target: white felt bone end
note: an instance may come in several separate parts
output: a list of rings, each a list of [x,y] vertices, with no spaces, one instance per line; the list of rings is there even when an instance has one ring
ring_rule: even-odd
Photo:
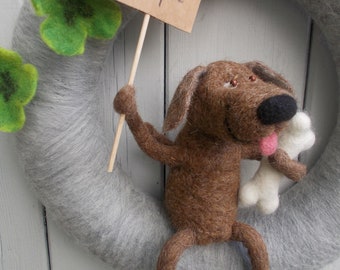
[[[311,121],[309,117],[306,113],[302,112],[297,112],[295,116],[291,119],[289,127],[290,130],[299,131],[307,130],[311,128]]]
[[[271,195],[275,195],[270,198],[261,199],[257,204],[257,208],[263,215],[267,215],[271,214],[275,212],[279,205],[279,198],[278,193],[274,194]]]
[[[307,114],[303,112],[298,112],[291,120],[287,129],[283,131],[279,139],[279,147],[285,150],[291,158],[295,158],[302,152],[312,147],[315,141],[315,135],[312,129],[311,124],[311,120]]]
[[[239,195],[239,206],[243,208],[245,207],[249,207],[254,205],[258,202],[259,198],[259,189],[257,183],[254,181],[249,181],[248,183],[243,186],[240,190]]]

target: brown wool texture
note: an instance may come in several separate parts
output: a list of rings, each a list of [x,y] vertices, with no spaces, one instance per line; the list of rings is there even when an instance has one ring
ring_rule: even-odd
[[[175,270],[178,261],[184,250],[194,245],[202,245],[230,240],[242,242],[248,250],[253,269],[258,270],[266,270],[270,268],[266,246],[259,233],[252,227],[237,221],[238,195],[240,180],[240,159],[261,159],[259,141],[275,132],[279,134],[286,126],[288,120],[269,125],[262,124],[264,121],[258,118],[257,109],[265,100],[282,95],[294,97],[293,90],[284,78],[258,61],[244,64],[227,61],[217,61],[205,67],[199,66],[188,72],[179,85],[170,104],[164,124],[163,130],[168,131],[177,127],[185,117],[186,121],[174,142],[157,132],[151,124],[143,122],[137,111],[134,86],[126,86],[121,89],[114,100],[114,107],[117,112],[125,115],[129,127],[141,149],[151,157],[169,166],[170,170],[165,192],[165,204],[169,217],[177,232],[165,244],[159,256],[157,270]],[[305,175],[306,167],[298,162],[291,160],[283,150],[279,149],[269,157],[270,163],[279,171],[296,181]]]

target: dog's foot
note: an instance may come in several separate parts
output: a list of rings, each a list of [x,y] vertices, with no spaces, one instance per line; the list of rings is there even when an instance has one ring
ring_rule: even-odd
[[[121,114],[127,115],[127,116],[136,112],[137,108],[135,98],[135,90],[133,86],[127,85],[120,89],[115,98],[113,104],[116,111]]]

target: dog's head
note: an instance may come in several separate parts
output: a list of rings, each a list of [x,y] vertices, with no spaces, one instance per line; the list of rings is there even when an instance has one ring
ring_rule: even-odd
[[[245,143],[258,141],[280,131],[295,114],[297,110],[297,106],[292,89],[286,80],[281,76],[266,66],[258,62],[252,62],[243,64],[227,61],[219,61],[211,64],[206,67],[197,67],[189,72],[184,78],[178,87],[170,105],[164,124],[164,132],[173,129],[187,116],[187,122],[193,127],[209,135],[224,140],[234,140]]]

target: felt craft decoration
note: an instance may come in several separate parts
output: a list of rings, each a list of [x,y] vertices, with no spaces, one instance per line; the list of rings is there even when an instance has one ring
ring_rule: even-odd
[[[143,151],[153,158],[170,166],[170,171],[165,191],[165,205],[172,223],[177,232],[167,242],[162,249],[157,266],[157,270],[175,270],[178,260],[185,249],[195,245],[204,245],[232,240],[242,242],[248,249],[253,269],[258,270],[270,269],[266,247],[259,233],[252,227],[236,220],[240,177],[240,159],[257,159],[269,149],[263,145],[278,145],[274,141],[285,126],[287,121],[295,115],[297,108],[292,89],[286,80],[263,64],[256,62],[241,64],[225,61],[217,61],[205,67],[199,66],[188,72],[178,87],[170,105],[163,129],[166,132],[176,127],[186,117],[187,121],[174,142],[169,141],[156,132],[151,125],[143,122],[137,111],[134,88],[128,85],[119,91],[114,101],[115,110],[126,115],[126,120],[137,142]],[[271,146],[270,155],[270,163],[281,172],[298,181],[306,172],[305,166],[289,158],[288,154],[282,150]]]
[[[239,197],[240,206],[247,207],[257,205],[257,208],[264,214],[271,214],[279,207],[279,187],[283,174],[272,167],[267,157],[263,157],[259,167],[253,178],[240,188]],[[311,127],[311,121],[307,114],[303,112],[298,112],[289,122],[288,127],[280,133],[279,142],[279,148],[282,149],[293,159],[297,157],[299,153],[308,149],[315,143],[315,135]]]
[[[97,96],[102,90],[99,78],[107,55],[112,48],[112,41],[88,40],[85,53],[78,57],[67,58],[55,54],[41,40],[39,32],[40,19],[36,17],[29,3],[25,1],[14,32],[13,47],[26,60],[38,67],[40,81],[35,98],[25,109],[27,117],[23,131],[16,134],[19,153],[24,165],[26,179],[32,186],[53,219],[79,244],[108,263],[115,269],[144,270],[155,269],[158,255],[165,242],[173,233],[163,207],[157,199],[139,191],[132,183],[131,179],[118,166],[111,175],[106,172],[107,155],[111,145],[109,139],[113,135],[104,130],[100,123],[104,121],[102,113],[102,101]],[[263,216],[249,209],[242,209],[238,215],[240,221],[255,227],[264,239],[268,250],[271,269],[276,270],[287,269],[319,269],[338,258],[340,250],[340,227],[339,213],[340,209],[340,166],[340,128],[339,119],[325,150],[306,177],[280,196],[280,206],[273,215]],[[224,269],[235,270],[246,269],[247,253],[241,244],[233,242],[187,249],[178,263],[178,269]],[[338,78],[340,78],[340,62],[335,60],[340,53],[339,41],[340,15],[336,11],[340,9],[340,3],[336,0],[315,1],[295,0],[315,22],[321,28],[335,61]],[[123,27],[135,13],[133,10],[122,7],[124,22]]]
[[[19,130],[23,127],[25,120],[24,106],[30,102],[34,95],[36,90],[38,78],[38,73],[35,67],[30,64],[23,64],[21,56],[15,52],[1,48],[0,49],[0,131],[7,132],[15,132]]]
[[[114,37],[121,23],[121,12],[119,7],[114,1],[106,0],[31,0],[37,15],[47,17],[40,27],[41,36],[44,41],[52,50],[61,55],[70,56],[82,54],[85,49],[86,38],[90,37],[98,39],[110,39]]]

